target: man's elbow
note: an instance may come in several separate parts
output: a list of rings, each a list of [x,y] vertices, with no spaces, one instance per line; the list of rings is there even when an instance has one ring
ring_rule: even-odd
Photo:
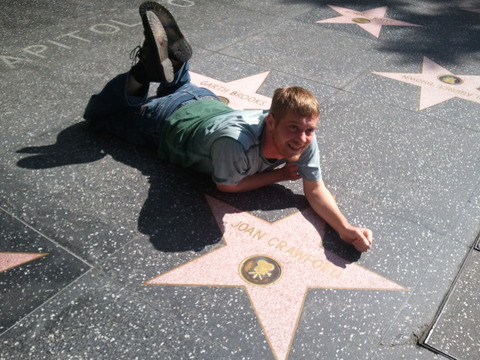
[[[317,194],[322,191],[325,187],[323,180],[315,181],[308,181],[304,179],[303,184],[303,186],[304,192],[307,197],[312,195]]]

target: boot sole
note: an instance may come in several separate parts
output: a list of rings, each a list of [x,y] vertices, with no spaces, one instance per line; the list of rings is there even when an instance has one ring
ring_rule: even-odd
[[[188,61],[192,56],[192,48],[181,32],[173,16],[165,7],[155,2],[147,1],[140,6],[140,15],[142,12],[150,11],[154,12],[157,16],[165,30],[168,40],[168,49],[171,55],[177,60],[184,62]]]
[[[151,37],[155,45],[157,54],[158,55],[157,59],[159,74],[162,80],[170,83],[174,80],[174,75],[173,66],[169,58],[168,53],[168,39],[165,31],[160,22],[157,16],[154,12],[148,10],[145,14],[145,18],[146,18],[149,26],[147,28],[151,34]]]

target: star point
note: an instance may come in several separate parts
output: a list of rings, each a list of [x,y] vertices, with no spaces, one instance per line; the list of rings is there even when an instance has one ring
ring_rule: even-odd
[[[37,259],[47,255],[47,253],[27,253],[5,252],[0,252],[0,273],[9,270]]]
[[[307,292],[310,288],[408,290],[404,287],[358,265],[354,264],[323,248],[322,241],[326,225],[310,208],[303,210],[271,223],[246,212],[244,212],[210,196],[205,197],[223,234],[224,245],[206,254],[145,282],[145,285],[238,286],[245,289],[275,357],[282,360],[287,359]]]
[[[194,72],[190,72],[192,84],[209,89],[213,92],[232,108],[236,110],[252,109],[259,110],[269,109],[271,102],[271,98],[261,95],[256,93],[271,71],[267,71],[255,75],[228,82],[224,82]]]

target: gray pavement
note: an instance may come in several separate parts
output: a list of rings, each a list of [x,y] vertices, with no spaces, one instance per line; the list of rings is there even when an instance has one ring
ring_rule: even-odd
[[[244,194],[220,194],[208,178],[159,161],[153,151],[85,130],[82,114],[89,97],[114,76],[130,69],[129,52],[143,40],[137,1],[30,1],[0,2],[0,77],[1,83],[0,190],[0,359],[374,359],[480,359],[478,274],[479,252],[473,248],[480,230],[480,9],[479,1],[422,1],[204,0],[159,1],[173,13],[194,50],[190,70],[206,78],[203,85],[221,84],[225,97],[251,99],[270,97],[277,86],[300,85],[312,91],[323,105],[317,135],[324,178],[350,222],[373,229],[375,242],[372,250],[362,255],[340,242],[336,233],[311,216],[299,182],[286,182]],[[259,287],[227,280],[226,273],[243,266],[233,260],[235,253],[247,254],[252,242],[237,247],[242,234],[259,244],[252,256],[271,251],[291,255],[289,265],[281,263],[285,272],[303,265],[304,276],[319,280],[294,297],[293,283],[262,288],[262,295],[255,295]],[[229,219],[240,221],[237,232],[229,232]],[[261,234],[276,234],[263,244]],[[289,326],[282,325],[289,315],[293,320]],[[312,242],[321,234],[321,246]],[[222,250],[228,255],[215,261]],[[297,257],[299,250],[310,261]]]

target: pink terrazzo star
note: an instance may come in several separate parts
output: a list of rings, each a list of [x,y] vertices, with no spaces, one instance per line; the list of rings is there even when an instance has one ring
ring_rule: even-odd
[[[395,73],[373,72],[375,74],[421,87],[419,106],[419,110],[424,109],[454,98],[459,98],[480,104],[480,76],[472,75],[456,75],[424,56],[423,60],[422,73]]]
[[[329,5],[328,6],[343,16],[318,21],[315,23],[326,23],[349,24],[353,24],[357,25],[377,38],[379,38],[382,26],[421,26],[415,24],[391,19],[384,16],[388,7],[381,7],[368,10],[362,12],[351,9]]]
[[[192,72],[190,72],[191,78],[191,82],[196,85],[209,89],[224,100],[231,107],[236,110],[258,109],[260,110],[269,109],[271,102],[271,98],[255,93],[263,83],[270,72],[268,71],[259,74],[229,82],[224,82],[211,78]]]
[[[47,255],[46,253],[24,253],[4,252],[0,252],[0,273],[32,261]]]
[[[358,265],[351,263],[322,247],[322,236],[325,231],[325,223],[310,208],[292,215],[273,223],[268,222],[250,214],[239,210],[208,196],[207,200],[223,234],[224,246],[159,276],[145,282],[145,285],[243,286],[250,299],[276,359],[287,359],[308,289],[313,288],[347,289],[408,290],[402,286]]]

